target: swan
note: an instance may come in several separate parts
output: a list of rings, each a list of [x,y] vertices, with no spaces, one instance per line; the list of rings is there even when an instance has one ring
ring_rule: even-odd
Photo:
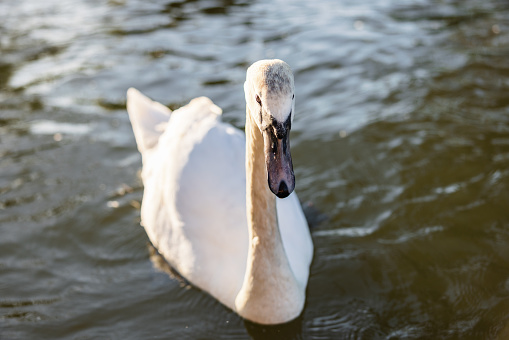
[[[313,257],[313,245],[307,223],[297,196],[293,191],[295,184],[289,138],[295,103],[293,74],[289,66],[283,60],[260,60],[248,68],[244,86],[246,105],[245,135],[239,130],[221,121],[222,110],[206,97],[195,98],[189,104],[174,111],[148,98],[132,87],[127,91],[127,109],[138,148],[142,156],[142,178],[144,189],[141,210],[141,222],[152,244],[173,268],[193,285],[208,293],[247,320],[261,324],[281,324],[297,318],[303,310],[310,265]]]

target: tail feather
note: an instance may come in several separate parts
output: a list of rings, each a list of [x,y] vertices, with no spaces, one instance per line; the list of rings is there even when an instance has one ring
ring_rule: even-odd
[[[163,123],[168,122],[171,114],[171,110],[165,106],[157,102],[153,101],[134,88],[130,88],[127,92],[127,109],[132,126],[139,151],[143,154],[147,150],[151,149],[157,145],[160,135],[164,132]]]

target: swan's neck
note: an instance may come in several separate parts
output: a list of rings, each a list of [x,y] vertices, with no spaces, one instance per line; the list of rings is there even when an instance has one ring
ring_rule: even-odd
[[[270,190],[268,185],[264,152],[264,143],[262,135],[260,131],[249,113],[246,119],[246,172],[247,190],[246,194],[247,208],[247,214],[250,242],[250,250],[254,250],[254,254],[267,258],[267,256],[280,255],[286,258],[282,244],[278,226],[276,206],[276,197]]]
[[[297,317],[301,310],[305,299],[303,290],[299,286],[291,269],[284,249],[278,225],[276,207],[276,199],[268,187],[266,168],[264,154],[264,144],[262,134],[249,113],[247,111],[246,124],[246,146],[247,218],[249,233],[249,243],[248,256],[245,276],[242,288],[236,298],[235,307],[240,315],[253,321],[266,324],[275,324],[289,321]]]

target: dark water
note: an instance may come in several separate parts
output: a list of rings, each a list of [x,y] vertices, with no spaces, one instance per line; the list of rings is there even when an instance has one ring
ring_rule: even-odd
[[[285,337],[286,330],[303,339],[509,339],[509,3],[505,1],[358,0],[330,1],[234,1],[20,0],[0,2],[0,339],[235,339]],[[260,58],[283,58],[295,69],[297,102],[292,137],[292,151],[301,201],[310,202],[327,218],[313,230],[315,251],[304,314],[296,323],[274,329],[249,324],[205,294],[160,271],[151,258],[144,231],[139,225],[139,207],[143,190],[138,174],[141,164],[125,109],[125,90],[131,85],[175,109],[199,94],[208,96],[224,109],[224,119],[242,128],[244,121],[243,82],[247,66]]]

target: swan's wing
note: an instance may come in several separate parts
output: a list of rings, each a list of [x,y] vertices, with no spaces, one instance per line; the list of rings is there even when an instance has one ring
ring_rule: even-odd
[[[127,109],[135,136],[138,148],[141,154],[157,145],[160,136],[164,130],[164,123],[168,122],[172,110],[157,102],[153,101],[134,88],[130,88],[127,92]]]
[[[145,159],[142,176],[145,190],[141,210],[141,218],[150,240],[171,266],[196,286],[208,292],[230,308],[234,308],[234,300],[242,285],[247,261],[248,234],[247,230],[245,180],[245,138],[243,134],[231,126],[220,122],[220,109],[207,98],[202,97],[193,100],[189,105],[174,111],[166,129],[161,136],[152,156]]]

